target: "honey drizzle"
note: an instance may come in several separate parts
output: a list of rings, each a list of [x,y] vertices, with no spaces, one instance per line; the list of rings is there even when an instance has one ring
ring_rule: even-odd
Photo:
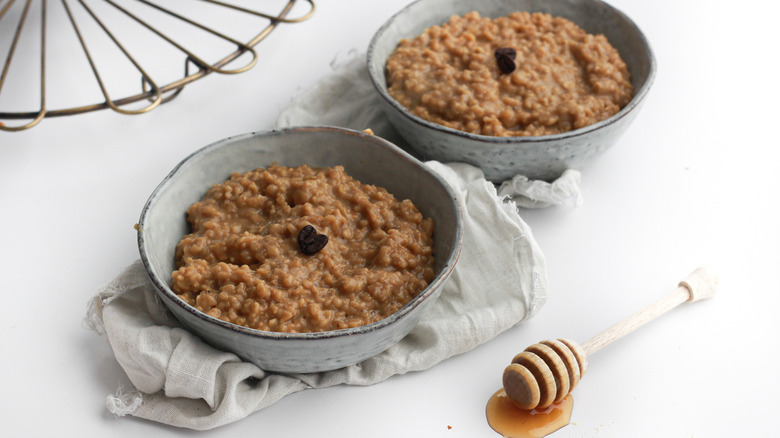
[[[506,394],[503,388],[492,395],[486,406],[486,413],[488,424],[498,433],[507,438],[541,438],[569,424],[573,405],[573,400],[571,394],[567,395],[561,402],[554,404],[543,410],[524,410],[517,407]]]

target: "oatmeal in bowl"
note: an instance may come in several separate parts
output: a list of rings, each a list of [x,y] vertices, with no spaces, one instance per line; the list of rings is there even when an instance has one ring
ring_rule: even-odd
[[[397,312],[427,287],[434,277],[433,220],[423,216],[413,202],[407,199],[400,201],[384,188],[362,183],[348,175],[343,166],[316,168],[305,165],[290,167],[273,164],[267,167],[234,174],[225,182],[212,186],[203,198],[188,209],[188,221],[193,231],[182,238],[176,249],[176,269],[172,275],[172,290],[185,302],[206,314],[225,321],[258,330],[294,333],[317,332],[353,328],[379,321]]]
[[[302,127],[235,136],[209,145],[183,160],[154,191],[144,208],[138,224],[138,240],[141,259],[161,301],[184,326],[217,348],[234,353],[268,371],[291,372],[320,372],[354,364],[385,350],[407,334],[437,299],[458,258],[463,237],[459,204],[447,183],[433,171],[401,149],[374,135],[333,127]]]
[[[603,34],[591,35],[570,20],[538,12],[515,12],[496,18],[484,17],[475,10],[462,16],[454,16],[441,25],[428,27],[419,37],[401,40],[387,61],[388,94],[418,117],[456,130],[482,135],[503,137],[552,135],[579,129],[611,117],[627,105],[633,96],[633,89],[625,62]]]
[[[595,159],[616,142],[635,117],[654,79],[655,62],[650,46],[639,28],[625,14],[598,0],[550,1],[518,0],[487,2],[418,0],[397,13],[373,37],[368,49],[368,72],[387,117],[412,150],[424,159],[470,163],[481,168],[489,180],[500,182],[521,174],[532,179],[553,180],[570,168],[579,169]]]

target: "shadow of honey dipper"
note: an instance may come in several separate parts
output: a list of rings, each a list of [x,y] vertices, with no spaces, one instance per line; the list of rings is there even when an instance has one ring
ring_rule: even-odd
[[[710,268],[700,267],[692,272],[686,279],[680,281],[676,290],[642,310],[619,322],[581,345],[567,339],[547,340],[530,346],[514,357],[511,364],[503,371],[503,386],[508,397],[521,409],[544,409],[562,400],[573,390],[587,370],[587,358],[595,352],[653,319],[685,302],[693,302],[713,296],[720,285],[716,274]]]

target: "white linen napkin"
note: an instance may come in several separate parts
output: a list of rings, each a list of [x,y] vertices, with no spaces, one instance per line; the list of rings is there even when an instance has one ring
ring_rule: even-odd
[[[517,206],[527,202],[532,206],[579,203],[578,173],[566,173],[563,182],[539,183],[518,177],[502,186],[500,194],[478,168],[466,164],[427,162],[429,166],[451,185],[462,207],[464,227],[464,241],[460,258],[439,299],[408,336],[387,350],[358,364],[330,372],[288,375],[266,372],[230,353],[218,350],[183,328],[164,307],[157,297],[140,261],[134,262],[98,292],[89,302],[84,324],[105,337],[132,385],[107,396],[107,408],[116,415],[131,415],[178,427],[206,430],[239,420],[274,403],[286,395],[306,389],[343,384],[371,385],[397,374],[425,370],[452,356],[469,351],[536,313],[546,301],[548,285],[544,256],[527,225],[518,214]],[[340,66],[311,90],[295,100],[279,119],[278,126],[298,124],[330,124],[358,129],[369,128],[394,142],[398,141],[379,110],[357,56]]]

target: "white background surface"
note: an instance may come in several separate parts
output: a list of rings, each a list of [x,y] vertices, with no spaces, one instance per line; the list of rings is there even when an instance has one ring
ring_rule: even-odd
[[[427,371],[400,376],[371,387],[338,387],[297,393],[243,420],[208,433],[212,436],[360,436],[493,437],[484,417],[485,401],[499,387],[502,370],[516,352],[541,339],[566,336],[582,342],[670,291],[688,272],[705,263],[719,268],[723,282],[722,293],[714,299],[679,308],[592,357],[588,374],[574,393],[573,422],[554,437],[718,437],[778,435],[777,409],[780,330],[778,271],[780,249],[778,105],[776,7],[756,0],[741,2],[613,0],[613,4],[635,20],[653,45],[660,70],[641,114],[616,147],[583,171],[583,206],[522,212],[547,257],[550,292],[548,303],[537,316],[471,352],[449,360]],[[194,433],[107,412],[103,401],[124,378],[105,340],[81,326],[88,299],[138,256],[133,226],[148,195],[174,165],[193,150],[227,136],[271,128],[279,111],[331,69],[330,63],[366,49],[373,32],[408,1],[321,0],[314,17],[305,23],[281,27],[259,46],[260,62],[252,71],[235,76],[210,76],[186,88],[179,97],[143,116],[125,116],[106,111],[43,121],[38,127],[19,133],[0,132],[0,422],[3,436],[186,436]],[[20,87],[0,94],[0,110],[18,106]],[[7,46],[9,24],[0,21],[0,54]],[[80,87],[50,93],[63,101]]]

